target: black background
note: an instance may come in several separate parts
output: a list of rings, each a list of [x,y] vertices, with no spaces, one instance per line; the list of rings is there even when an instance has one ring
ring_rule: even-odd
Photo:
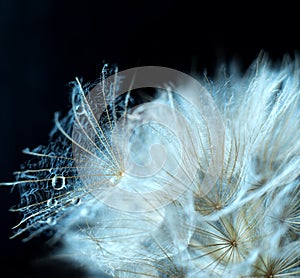
[[[288,54],[292,56],[300,50],[298,9],[285,1],[276,6],[275,2],[268,6],[249,1],[241,1],[236,4],[230,4],[227,0],[220,3],[215,1],[205,2],[199,1],[198,6],[187,1],[102,1],[0,0],[0,133],[0,181],[13,181],[12,172],[19,169],[19,165],[28,158],[20,152],[26,147],[32,148],[41,144],[47,144],[48,134],[53,125],[53,114],[57,111],[64,113],[70,108],[68,83],[78,77],[82,77],[84,82],[93,81],[98,77],[104,61],[117,64],[120,70],[136,66],[147,65],[166,66],[189,73],[193,71],[201,74],[205,70],[212,76],[218,63],[239,59],[242,69],[246,69],[263,49],[273,61],[281,60],[284,54]],[[0,277],[85,277],[77,267],[70,268],[60,263],[48,264],[35,262],[50,251],[43,243],[45,238],[38,238],[23,244],[20,238],[9,240],[8,236],[12,235],[11,227],[18,222],[18,216],[8,212],[9,207],[18,202],[18,193],[9,194],[9,188],[0,188],[0,236]]]

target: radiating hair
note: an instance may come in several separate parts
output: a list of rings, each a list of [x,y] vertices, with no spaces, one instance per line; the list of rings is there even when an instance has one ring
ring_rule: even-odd
[[[214,159],[211,128],[191,105],[172,91],[131,91],[116,98],[114,91],[120,81],[117,77],[112,87],[104,82],[106,77],[117,72],[117,68],[104,66],[100,80],[83,86],[77,78],[72,84],[72,108],[66,116],[61,119],[55,113],[55,126],[51,133],[49,146],[39,146],[33,150],[25,149],[24,153],[33,156],[16,174],[16,181],[1,184],[16,187],[20,190],[20,204],[10,210],[20,213],[22,217],[12,238],[26,234],[25,241],[42,232],[53,231],[52,240],[62,240],[65,246],[55,255],[70,258],[82,264],[91,275],[103,272],[113,277],[300,277],[300,180],[300,70],[298,58],[285,57],[280,65],[271,63],[266,55],[260,55],[244,75],[221,67],[220,74],[210,78],[198,78],[218,107],[224,126],[224,139],[222,143],[222,170],[208,192],[203,193],[202,183],[209,168],[209,161]],[[138,212],[121,210],[109,206],[105,201],[118,195],[117,203],[126,204],[126,208],[149,206],[145,193],[166,187],[171,188],[183,182],[173,171],[183,156],[180,171],[185,174],[186,190],[175,198],[170,195],[168,204],[148,210]],[[128,153],[137,165],[145,167],[161,157],[162,151],[166,154],[163,166],[155,175],[134,177],[128,175]],[[125,196],[114,194],[119,186],[137,194],[140,198],[127,200]],[[92,103],[89,94],[99,82],[103,85],[102,95]],[[159,122],[160,117],[172,123],[173,131]],[[94,108],[99,105],[105,108],[101,115],[96,115]],[[80,156],[74,157],[74,148],[80,151]],[[190,175],[190,169],[196,169],[196,175]],[[178,117],[176,112],[184,116],[184,122]],[[154,149],[161,144],[164,149]],[[160,195],[154,195],[159,203]],[[163,110],[161,104],[170,109]],[[181,132],[185,137],[176,136]],[[189,142],[190,137],[197,138]]]

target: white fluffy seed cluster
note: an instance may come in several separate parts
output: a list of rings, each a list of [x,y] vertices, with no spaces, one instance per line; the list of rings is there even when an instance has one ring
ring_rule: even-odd
[[[136,97],[130,94],[116,99],[107,93],[105,100],[106,109],[99,120],[95,119],[86,98],[89,88],[76,83],[73,90],[73,107],[68,115],[60,122],[56,116],[56,126],[52,132],[49,146],[24,151],[34,156],[24,170],[17,173],[17,181],[5,185],[18,185],[21,193],[21,204],[12,210],[22,212],[23,218],[17,226],[15,236],[29,231],[28,238],[48,229],[55,231],[53,238],[62,241],[64,247],[57,252],[82,264],[90,277],[98,277],[104,273],[110,277],[300,277],[300,69],[300,63],[287,58],[279,65],[271,65],[266,57],[259,57],[243,76],[234,71],[221,70],[213,80],[203,81],[203,85],[211,95],[218,108],[224,124],[224,139],[218,148],[222,149],[221,171],[208,192],[203,193],[202,185],[213,157],[210,127],[190,104],[171,92],[160,92],[135,107]],[[149,208],[148,193],[163,192],[168,187],[169,201],[166,205]],[[135,163],[136,167],[158,169],[150,175],[129,175],[127,154]],[[163,105],[179,111],[185,118],[185,124],[161,110],[152,110]],[[171,131],[158,120],[163,117],[173,119]],[[169,188],[176,190],[183,184],[186,189],[174,198]],[[74,145],[82,151],[80,157],[75,161],[72,149]],[[108,200],[126,208],[119,210],[109,206]],[[150,194],[156,205],[160,200],[160,194]],[[75,125],[81,131],[80,136],[71,132]],[[190,145],[182,138],[196,137]],[[120,194],[119,188],[127,192],[129,196]],[[138,197],[130,199],[130,192]],[[109,73],[104,67],[103,76]],[[86,130],[94,130],[90,135]]]

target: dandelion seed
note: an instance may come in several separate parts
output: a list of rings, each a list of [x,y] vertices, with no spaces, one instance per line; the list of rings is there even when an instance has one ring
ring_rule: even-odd
[[[60,240],[65,244],[55,255],[81,264],[91,277],[105,273],[112,277],[280,277],[300,277],[300,185],[300,139],[300,70],[299,61],[285,58],[281,65],[271,65],[266,56],[260,55],[243,77],[234,72],[224,73],[201,83],[175,71],[150,67],[132,69],[130,81],[115,69],[105,65],[98,80],[93,84],[84,85],[77,79],[72,85],[72,108],[64,118],[55,113],[55,126],[50,135],[50,145],[22,151],[33,158],[16,173],[16,181],[0,184],[20,189],[20,204],[10,210],[21,214],[21,220],[14,228],[13,238],[24,235],[26,241],[45,231],[53,231],[52,242]],[[139,74],[152,72],[143,83]],[[139,82],[157,90],[144,91]]]

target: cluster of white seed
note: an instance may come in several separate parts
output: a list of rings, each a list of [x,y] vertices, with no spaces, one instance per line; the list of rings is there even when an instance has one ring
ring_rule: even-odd
[[[89,87],[82,88],[79,82],[74,87],[72,95],[73,107],[68,115],[60,122],[56,114],[56,126],[52,132],[49,146],[24,151],[34,156],[24,170],[17,173],[17,181],[5,185],[18,185],[21,193],[21,204],[12,210],[22,212],[23,218],[17,226],[15,236],[29,230],[29,238],[45,230],[56,231],[52,238],[63,241],[65,247],[57,253],[81,262],[90,277],[101,277],[101,273],[115,277],[300,277],[300,64],[287,58],[279,65],[271,65],[265,57],[259,57],[242,77],[238,72],[223,70],[211,81],[203,80],[203,85],[210,94],[218,109],[223,128],[218,149],[220,167],[214,168],[213,127],[205,122],[205,118],[195,107],[173,92],[159,92],[135,105],[138,98],[130,93],[116,99],[110,93],[104,96],[105,112],[96,117],[87,95]],[[217,171],[216,177],[208,190],[202,186],[213,168]],[[155,170],[149,175],[141,171],[150,168]],[[161,107],[167,107],[176,113],[167,113]],[[183,117],[184,121],[177,116],[177,112]],[[74,148],[78,151],[75,159]],[[135,167],[130,169],[133,160]]]

